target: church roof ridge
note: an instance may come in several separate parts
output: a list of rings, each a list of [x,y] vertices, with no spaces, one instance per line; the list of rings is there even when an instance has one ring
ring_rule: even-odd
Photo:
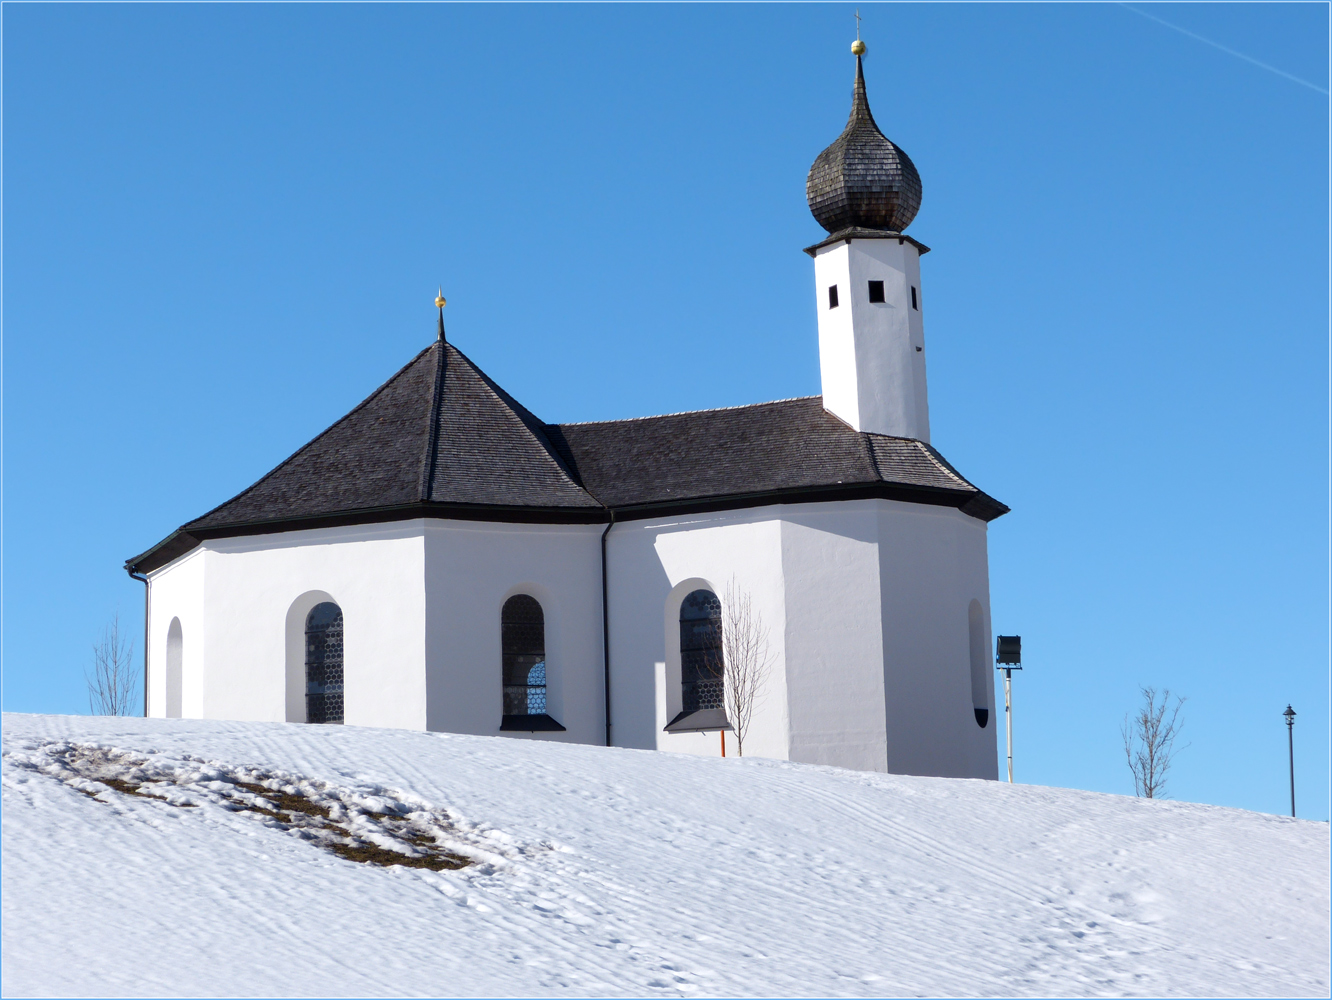
[[[568,427],[626,423],[700,414],[713,413],[815,399],[821,399],[820,395],[793,397],[737,405],[682,411],[674,411],[666,413],[606,420],[592,421],[563,422],[551,426]]]
[[[421,458],[417,492],[419,501],[427,501],[433,484],[437,462],[439,417],[443,399],[443,388],[447,357],[447,350],[437,349],[446,343],[444,332],[442,306],[439,310],[439,321],[437,341],[428,350],[435,350],[435,372],[429,405],[429,427]]]
[[[962,475],[932,444],[922,441],[915,442],[929,455],[931,459],[945,471],[959,482],[969,487],[975,488],[973,484]]]
[[[500,386],[455,345],[441,341],[446,351],[457,355],[479,379],[492,396],[514,415],[539,449],[538,454],[557,470],[558,474],[589,501],[582,506],[601,505],[586,492],[563,456],[550,439],[547,428],[551,426],[538,417]],[[443,393],[446,387],[446,380],[441,378],[439,391],[441,395],[438,412],[444,411]],[[434,500],[433,489],[433,476],[429,495],[422,496],[422,500]],[[438,437],[434,443],[436,465],[438,461]],[[447,359],[443,366],[447,374]]]

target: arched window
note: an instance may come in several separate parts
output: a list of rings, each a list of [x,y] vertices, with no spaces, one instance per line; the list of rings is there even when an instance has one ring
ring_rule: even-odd
[[[166,709],[165,714],[167,718],[181,718],[183,713],[183,631],[179,618],[173,618],[168,629],[166,649]]]
[[[702,711],[724,709],[724,691],[721,610],[719,598],[709,590],[696,590],[687,595],[680,608],[680,635],[682,710],[684,714]]]
[[[544,616],[540,603],[529,595],[520,594],[507,599],[501,613],[504,716],[534,716],[547,714],[547,691]]]
[[[970,602],[968,613],[971,689],[974,713],[977,724],[984,729],[987,725],[989,716],[988,679],[990,671],[989,656],[989,640],[985,626],[983,610],[979,601],[974,599]]]
[[[325,602],[315,606],[306,618],[305,635],[306,697],[306,721],[310,723],[324,723],[341,724],[344,718],[343,647],[343,616],[338,604]]]

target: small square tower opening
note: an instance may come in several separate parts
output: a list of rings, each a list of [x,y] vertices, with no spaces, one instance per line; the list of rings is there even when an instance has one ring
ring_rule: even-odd
[[[870,303],[885,303],[884,282],[880,280],[872,280],[868,282],[868,297]]]

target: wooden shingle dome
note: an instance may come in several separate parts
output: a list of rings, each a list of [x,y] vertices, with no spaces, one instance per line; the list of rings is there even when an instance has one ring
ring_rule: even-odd
[[[868,229],[901,233],[912,221],[920,208],[922,189],[919,174],[907,154],[884,136],[876,125],[868,104],[861,57],[856,55],[857,66],[852,109],[847,126],[837,140],[823,151],[814,162],[807,177],[807,198],[810,209],[816,220],[830,233],[835,234],[848,229]]]

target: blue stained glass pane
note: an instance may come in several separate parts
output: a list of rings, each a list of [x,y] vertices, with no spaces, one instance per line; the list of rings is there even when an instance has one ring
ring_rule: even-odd
[[[545,714],[547,710],[546,689],[546,668],[543,661],[532,667],[528,672],[526,693],[527,711],[529,715]]]

